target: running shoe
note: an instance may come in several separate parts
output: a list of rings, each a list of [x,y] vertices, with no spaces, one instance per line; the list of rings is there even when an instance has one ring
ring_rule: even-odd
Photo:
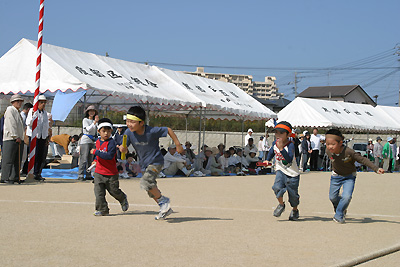
[[[279,204],[276,208],[273,213],[273,216],[278,217],[280,217],[283,212],[284,212],[285,208],[285,204],[281,205],[283,204]]]
[[[297,221],[299,218],[299,210],[292,210],[289,217],[289,220],[293,221]]]

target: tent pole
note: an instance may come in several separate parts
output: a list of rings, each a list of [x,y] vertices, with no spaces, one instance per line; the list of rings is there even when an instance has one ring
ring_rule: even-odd
[[[147,107],[146,114],[147,112],[146,120],[146,124],[149,125],[150,121],[150,114],[149,103],[147,103]]]
[[[204,146],[205,142],[205,136],[206,122],[207,121],[204,117],[203,119],[204,121],[203,136],[203,142],[202,142]]]
[[[201,138],[202,122],[202,107],[200,107],[199,116],[200,114],[199,123],[199,133],[198,148],[198,154],[200,154],[201,146],[202,146],[201,143]]]
[[[187,130],[188,132],[188,118],[189,114],[186,114],[185,117],[185,128],[186,140],[184,141],[188,141]]]
[[[83,110],[84,111],[85,111],[86,108],[86,93],[84,96],[83,106]],[[82,117],[83,115],[83,119],[85,116],[85,112],[84,112],[83,113]]]

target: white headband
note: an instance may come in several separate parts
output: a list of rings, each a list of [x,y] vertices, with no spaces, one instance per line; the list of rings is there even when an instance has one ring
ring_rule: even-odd
[[[103,122],[99,124],[98,127],[99,131],[102,127],[110,127],[112,130],[113,127],[111,123],[107,122]]]

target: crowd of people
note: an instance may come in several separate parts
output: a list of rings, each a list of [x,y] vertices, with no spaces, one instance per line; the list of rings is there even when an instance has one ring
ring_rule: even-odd
[[[191,142],[187,141],[182,152],[178,153],[174,144],[170,145],[167,149],[161,149],[165,164],[159,175],[160,177],[173,176],[210,176],[229,175],[262,174],[272,171],[263,164],[271,148],[268,139],[269,135],[261,136],[257,144],[253,137],[253,130],[249,128],[246,135],[244,147],[234,146],[227,148],[222,143],[215,147],[210,147],[204,144],[198,156],[194,153]],[[43,181],[41,171],[45,165],[46,156],[50,147],[54,157],[61,158],[62,153],[72,155],[72,161],[71,168],[78,166],[78,181],[93,180],[92,171],[88,171],[88,167],[92,164],[94,156],[89,152],[94,148],[97,136],[99,117],[95,106],[91,105],[86,108],[82,122],[82,133],[78,135],[61,134],[53,136],[51,130],[52,121],[50,112],[45,111],[46,99],[45,95],[40,95],[38,105],[38,120],[34,170],[34,180]],[[26,175],[28,168],[28,153],[31,140],[33,119],[32,104],[27,102],[22,106],[23,100],[21,96],[17,94],[11,97],[11,103],[0,123],[4,125],[2,150],[3,154],[1,183],[12,183],[21,182],[20,177]],[[331,169],[330,159],[326,152],[325,138],[318,133],[318,129],[314,128],[311,133],[305,130],[302,134],[296,131],[296,135],[290,138],[295,147],[295,159],[300,172],[323,170],[327,171]],[[366,155],[378,167],[382,167],[385,171],[390,172],[397,170],[399,163],[399,149],[396,145],[396,138],[388,137],[387,142],[382,146],[382,139],[378,136],[375,143],[369,138]],[[125,159],[121,160],[121,152],[117,149],[117,168],[120,178],[129,178],[139,176],[142,172],[138,158],[134,150],[127,153]],[[125,128],[120,125],[113,136],[117,146],[122,144]]]
[[[140,184],[141,188],[146,191],[149,197],[154,199],[160,208],[156,219],[163,219],[172,213],[169,198],[161,194],[156,181],[159,177],[182,175],[187,176],[260,174],[273,165],[276,173],[275,181],[272,187],[278,201],[278,205],[272,214],[278,218],[286,210],[283,196],[287,191],[292,209],[288,220],[298,220],[299,216],[298,206],[300,197],[298,191],[301,171],[309,171],[326,170],[332,171],[329,197],[333,205],[335,214],[333,220],[339,223],[344,223],[347,209],[351,199],[356,177],[357,163],[365,166],[378,173],[390,172],[397,168],[399,152],[395,138],[389,136],[386,143],[382,146],[382,138],[376,137],[376,144],[369,140],[365,157],[346,146],[346,140],[339,130],[331,129],[323,136],[318,133],[318,129],[314,128],[312,132],[295,133],[290,123],[285,121],[278,123],[273,130],[276,139],[269,146],[268,135],[261,137],[256,146],[252,135],[253,131],[249,129],[245,139],[245,147],[226,147],[222,143],[215,147],[203,145],[198,156],[193,152],[191,143],[187,141],[183,147],[173,130],[167,127],[151,127],[145,124],[146,112],[139,106],[130,107],[126,119],[127,129],[119,127],[113,136],[113,122],[107,118],[99,119],[98,112],[94,106],[89,106],[85,111],[85,117],[82,122],[83,131],[81,136],[70,136],[66,134],[56,136],[52,136],[51,126],[53,122],[50,114],[45,109],[47,100],[43,94],[38,97],[38,112],[34,113],[31,104],[27,103],[23,106],[23,98],[17,94],[10,98],[11,105],[7,109],[1,123],[3,132],[2,147],[1,182],[10,184],[21,183],[21,172],[26,172],[25,166],[28,161],[22,159],[24,155],[28,160],[27,154],[32,141],[34,119],[37,119],[36,134],[36,149],[32,151],[34,157],[33,175],[35,180],[44,181],[41,173],[46,161],[47,151],[51,140],[53,155],[58,153],[57,145],[61,147],[74,158],[74,165],[79,167],[77,180],[93,180],[96,200],[94,216],[108,215],[109,211],[105,196],[107,192],[120,202],[123,212],[129,209],[128,197],[119,187],[118,178],[128,178],[141,175]],[[166,150],[160,147],[159,138],[169,136],[173,142]],[[133,146],[134,151],[128,151],[129,144]],[[342,187],[343,193],[339,194]]]

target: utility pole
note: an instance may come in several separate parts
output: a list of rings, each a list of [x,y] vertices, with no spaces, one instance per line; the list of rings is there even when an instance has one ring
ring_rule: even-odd
[[[397,49],[396,53],[399,57],[400,55],[400,45],[397,45]],[[398,105],[400,108],[400,81],[399,84],[399,94]],[[399,64],[400,63],[400,59],[398,59]]]

